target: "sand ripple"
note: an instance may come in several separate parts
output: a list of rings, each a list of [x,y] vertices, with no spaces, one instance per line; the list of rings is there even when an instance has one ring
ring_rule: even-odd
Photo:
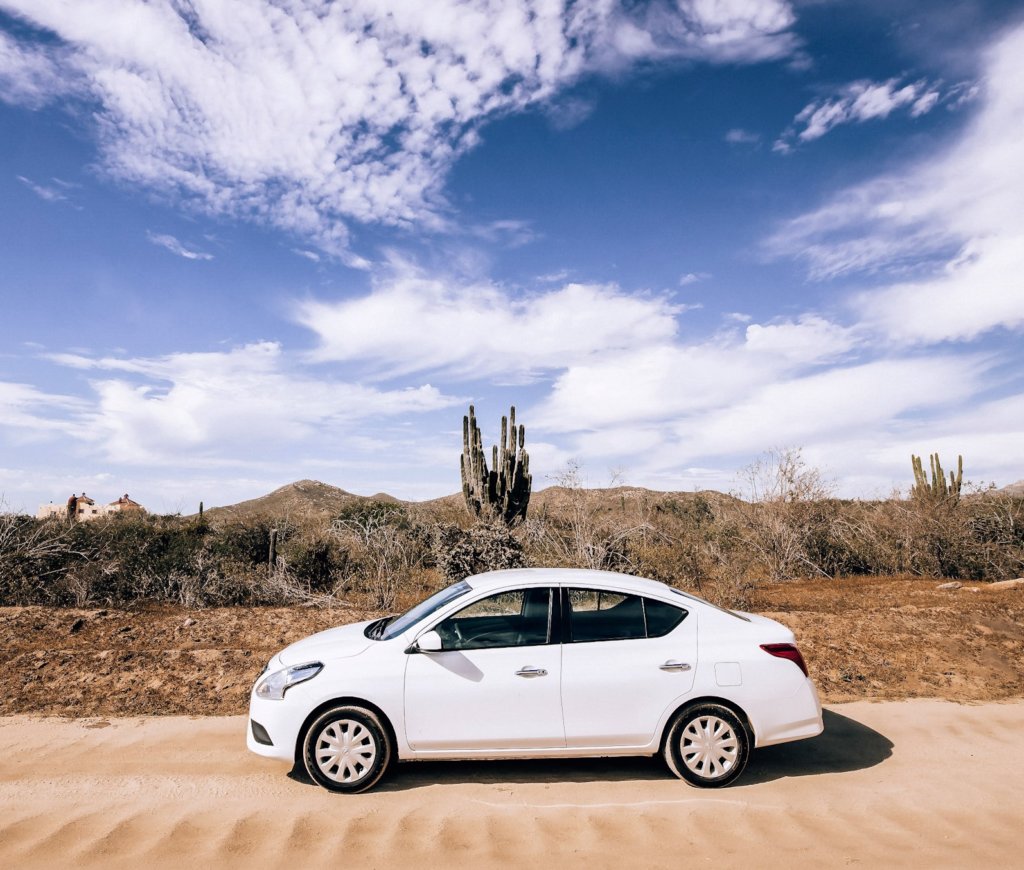
[[[13,717],[0,720],[0,866],[24,868],[301,867],[627,867],[674,868],[704,863],[717,867],[803,867],[857,863],[907,867],[1024,866],[1016,841],[1024,806],[1019,774],[1024,768],[1024,703],[962,706],[936,700],[836,706],[828,716],[826,735],[810,742],[759,751],[741,784],[719,792],[701,792],[667,776],[657,761],[640,759],[401,765],[378,792],[356,797],[330,796],[275,763],[252,757],[243,748],[244,718],[115,719],[104,729],[89,728],[90,722]]]

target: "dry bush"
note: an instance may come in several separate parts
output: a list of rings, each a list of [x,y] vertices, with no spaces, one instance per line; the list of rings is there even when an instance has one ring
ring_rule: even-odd
[[[595,500],[595,494],[584,487],[581,464],[572,460],[556,477],[556,485],[565,492],[564,508],[559,513],[525,520],[521,533],[532,564],[550,567],[565,567],[638,573],[637,550],[656,532],[648,520],[647,504],[631,504],[628,511],[624,499],[621,512],[600,512]]]
[[[368,596],[370,607],[381,610],[389,610],[393,608],[400,589],[407,584],[413,569],[422,566],[426,552],[421,530],[411,526],[404,510],[399,506],[381,502],[372,502],[365,505],[359,505],[334,522],[330,530],[352,559],[358,591]]]
[[[839,533],[848,549],[857,559],[857,570],[846,573],[902,574],[984,580],[996,580],[1019,576],[1024,569],[1024,500],[990,491],[967,496],[958,500],[901,499],[898,493],[886,501],[858,504],[845,512],[839,524]]]
[[[827,509],[832,488],[818,470],[806,465],[799,448],[772,449],[740,472],[743,489],[736,508],[745,543],[754,561],[766,571],[771,579],[788,579],[796,576],[828,573],[817,556],[822,540],[827,540],[830,533],[828,526],[835,515]]]
[[[508,526],[500,521],[478,523],[468,529],[452,524],[439,525],[434,528],[433,543],[433,556],[438,571],[448,583],[453,583],[472,575],[488,571],[525,567],[527,563],[522,543]]]
[[[45,603],[63,603],[55,590],[55,586],[70,564],[88,558],[89,554],[73,533],[72,527],[56,518],[42,521],[23,515],[1,512],[4,505],[0,501],[0,602],[14,604]]]
[[[734,608],[744,608],[749,604],[752,585],[747,578],[750,559],[748,551],[743,548],[740,530],[730,512],[703,494],[696,493],[689,497],[676,497],[665,500],[654,508],[649,521],[657,533],[648,535],[637,551],[639,574],[695,593],[719,605]]]

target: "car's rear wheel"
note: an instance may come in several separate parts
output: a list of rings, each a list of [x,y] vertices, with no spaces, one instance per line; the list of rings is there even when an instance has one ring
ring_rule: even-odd
[[[374,711],[355,705],[340,705],[326,711],[310,724],[303,739],[303,757],[306,770],[314,781],[331,791],[357,793],[372,788],[387,770],[393,751],[389,734]]]
[[[678,715],[669,730],[663,751],[665,761],[674,774],[696,786],[712,788],[724,786],[732,782],[741,774],[749,759],[751,743],[747,729],[735,713],[724,705],[709,703],[687,708]]]

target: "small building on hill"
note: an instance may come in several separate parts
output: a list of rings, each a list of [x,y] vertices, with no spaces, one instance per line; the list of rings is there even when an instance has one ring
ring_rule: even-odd
[[[105,505],[97,505],[94,499],[88,497],[84,491],[81,495],[73,494],[65,504],[56,504],[52,502],[39,506],[36,517],[40,519],[59,517],[71,522],[86,521],[121,512],[133,512],[146,513],[145,507],[131,499],[127,493],[115,501]]]

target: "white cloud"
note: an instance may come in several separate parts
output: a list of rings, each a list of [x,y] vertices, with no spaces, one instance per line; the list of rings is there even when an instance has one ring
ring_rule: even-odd
[[[539,426],[557,432],[594,430],[632,423],[640,426],[649,421],[678,420],[728,407],[775,383],[788,381],[810,367],[834,361],[856,345],[851,331],[810,314],[797,321],[777,321],[768,325],[749,324],[741,339],[730,333],[700,344],[637,342],[634,349],[576,361],[557,377],[549,397],[534,411]]]
[[[147,231],[147,237],[149,241],[158,246],[164,248],[170,252],[180,257],[191,260],[204,260],[206,261],[214,259],[213,255],[187,247],[175,237],[169,234],[158,234]]]
[[[721,62],[752,62],[781,57],[794,50],[793,13],[785,0],[667,0],[641,5],[603,0],[567,5],[543,0],[360,0],[344,4],[305,0],[234,0],[186,5],[170,0],[0,0],[0,8],[56,35],[64,42],[57,51],[3,37],[0,47],[0,83],[7,82],[7,98],[34,106],[67,89],[65,80],[85,81],[95,102],[104,165],[115,177],[190,200],[209,211],[250,217],[292,231],[360,268],[368,264],[351,250],[350,223],[442,226],[447,207],[440,191],[446,172],[459,155],[477,143],[480,124],[497,115],[547,103],[586,72],[615,69],[641,62],[682,58]]]
[[[493,242],[499,242],[510,248],[515,248],[527,244],[538,237],[527,220],[503,219],[470,228],[471,235]]]
[[[60,188],[42,184],[39,184],[24,176],[18,175],[17,179],[21,182],[40,198],[48,202],[59,202],[68,200],[67,196]]]
[[[701,456],[759,452],[775,444],[798,444],[819,443],[838,436],[845,437],[851,430],[877,432],[896,425],[901,417],[920,410],[952,405],[978,391],[983,364],[978,360],[941,356],[921,359],[879,360],[851,366],[834,368],[808,376],[778,379],[698,419],[679,421],[674,426],[682,455]]]
[[[312,377],[292,370],[278,343],[258,342],[225,352],[181,353],[152,358],[99,358],[57,353],[48,358],[61,365],[82,371],[119,372],[130,377],[97,378],[90,381],[95,398],[86,409],[79,406],[67,432],[91,444],[111,461],[155,464],[174,462],[189,465],[276,454],[282,445],[301,443],[315,436],[328,441],[339,437],[358,421],[427,411],[450,406],[455,401],[430,385],[385,391],[348,382]]]
[[[678,281],[679,286],[687,286],[710,278],[711,277],[710,273],[704,272],[694,273],[693,271],[682,275]]]
[[[924,80],[902,85],[898,79],[894,78],[884,82],[858,81],[845,85],[835,96],[810,103],[796,115],[793,124],[774,144],[773,149],[784,153],[791,150],[795,142],[808,142],[820,138],[836,126],[849,123],[860,123],[875,119],[884,119],[897,109],[907,107],[913,118],[929,112],[939,100],[940,93]]]
[[[598,368],[568,371],[547,402],[522,414],[543,439],[561,444],[561,454],[578,457],[591,469],[625,464],[630,482],[672,489],[707,487],[730,490],[736,470],[772,445],[805,445],[807,459],[839,477],[841,491],[848,495],[886,494],[891,485],[909,476],[909,453],[940,448],[947,453],[970,452],[977,466],[1001,469],[1008,465],[1004,452],[1024,426],[1019,414],[1022,397],[1010,399],[1001,419],[993,416],[987,446],[977,439],[978,427],[957,424],[959,409],[985,389],[991,361],[981,356],[936,355],[903,359],[880,359],[834,367],[809,374],[767,354],[747,354],[746,347],[681,349],[622,356]],[[721,469],[694,475],[693,466]]]
[[[977,239],[967,243],[959,256],[948,264],[941,274],[922,280],[891,285],[883,289],[859,294],[854,303],[864,323],[902,344],[935,343],[947,340],[972,340],[995,328],[1018,330],[1024,327],[1024,293],[1020,279],[1024,272],[1024,226],[1019,234]]]
[[[792,362],[805,364],[831,362],[853,349],[859,343],[854,330],[836,324],[816,315],[803,315],[795,321],[778,321],[767,324],[750,324],[746,330],[746,349],[756,353],[767,353]]]
[[[760,143],[762,137],[758,133],[740,128],[734,128],[727,131],[724,138],[727,143],[739,145],[756,145]]]
[[[38,434],[50,434],[67,430],[65,421],[67,413],[81,411],[86,407],[85,403],[71,396],[43,392],[32,385],[0,381],[0,427],[27,431]]]
[[[913,278],[857,295],[852,304],[857,317],[892,340],[908,343],[971,339],[995,328],[1020,329],[1024,324],[1024,298],[1018,278],[1024,271],[1024,210],[1021,206],[1024,183],[1024,34],[1024,27],[1005,34],[984,56],[983,95],[974,115],[958,138],[942,152],[924,157],[916,164],[841,192],[822,207],[787,223],[767,244],[771,253],[806,259],[813,278],[825,278],[860,271],[913,270]]]
[[[500,378],[519,381],[539,372],[562,368],[594,356],[650,342],[660,343],[675,335],[677,309],[663,298],[628,294],[613,285],[568,284],[564,287],[516,298],[493,284],[462,285],[406,274],[378,284],[369,295],[335,302],[309,301],[299,304],[295,319],[316,333],[320,343],[313,355],[318,360],[365,362],[387,377],[431,370],[462,379]]]
[[[597,106],[596,101],[578,96],[556,98],[548,102],[544,109],[545,114],[551,126],[556,130],[563,131],[572,129],[580,125],[593,113]]]
[[[38,109],[59,97],[76,92],[79,85],[68,54],[64,50],[42,45],[22,45],[0,29],[0,101],[12,104]]]

